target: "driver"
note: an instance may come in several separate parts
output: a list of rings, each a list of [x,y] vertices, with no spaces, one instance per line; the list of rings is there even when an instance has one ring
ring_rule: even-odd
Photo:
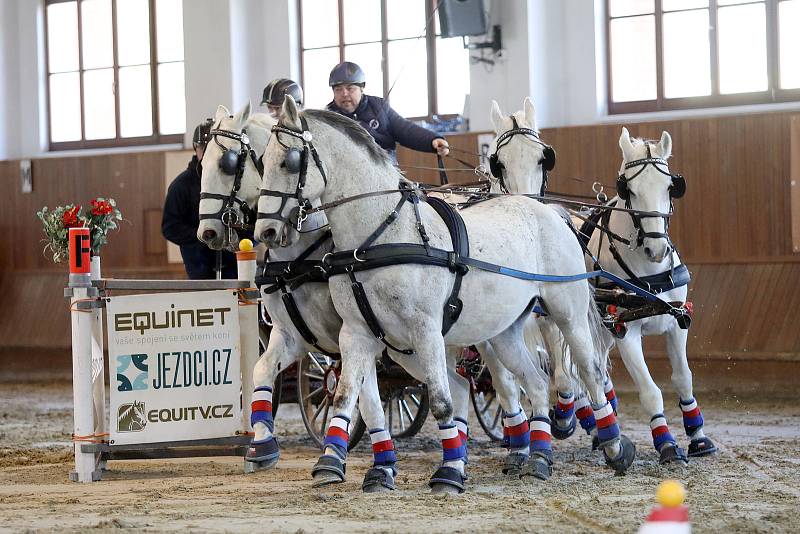
[[[365,74],[357,64],[345,61],[334,67],[329,76],[329,84],[333,92],[333,100],[327,105],[327,109],[341,114],[356,121],[371,134],[379,146],[385,150],[396,164],[396,144],[415,150],[425,152],[434,152],[443,157],[449,153],[448,141],[436,133],[421,127],[404,118],[391,108],[383,98],[364,94]]]
[[[179,246],[187,275],[191,279],[216,279],[217,258],[216,253],[196,238],[199,224],[199,209],[202,169],[201,163],[213,123],[213,119],[208,119],[195,128],[193,136],[194,154],[186,169],[173,180],[168,189],[163,210],[161,231],[164,237]],[[222,250],[222,278],[238,279],[236,257],[230,252]]]

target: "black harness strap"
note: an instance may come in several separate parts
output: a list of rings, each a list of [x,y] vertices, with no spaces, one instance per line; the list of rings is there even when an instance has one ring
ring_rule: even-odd
[[[331,353],[325,350],[318,345],[318,340],[308,326],[298,308],[292,293],[287,291],[284,283],[280,283],[279,286],[282,293],[281,298],[285,308],[293,324],[306,342],[314,347],[319,352],[329,357],[338,358],[338,354]]]
[[[291,261],[265,263],[262,273],[255,280],[258,287],[268,284],[271,284],[262,290],[269,295],[280,290],[283,304],[294,326],[306,342],[314,347],[319,352],[329,357],[338,358],[338,354],[329,352],[319,346],[317,337],[313,333],[303,317],[291,292],[307,282],[327,282],[327,277],[322,266],[322,262],[318,260],[308,260],[307,258],[332,237],[331,230],[327,230],[295,259]]]
[[[395,346],[385,339],[385,333],[375,315],[370,304],[362,284],[355,277],[353,269],[348,269],[347,272],[351,282],[351,286],[356,303],[364,319],[372,334],[390,349],[396,352],[408,355],[414,354],[414,349],[401,349]]]
[[[458,319],[463,308],[463,304],[459,297],[460,290],[463,276],[468,273],[468,268],[460,259],[469,257],[469,237],[464,221],[456,209],[443,200],[433,197],[429,197],[428,202],[442,219],[445,223],[449,231],[454,252],[450,253],[448,269],[455,274],[454,285],[444,307],[442,331],[443,337]]]
[[[649,292],[657,294],[690,284],[691,278],[690,272],[685,264],[680,264],[671,270],[653,275],[633,278],[627,281]],[[597,288],[606,289],[618,287],[618,285],[612,282],[597,284]]]

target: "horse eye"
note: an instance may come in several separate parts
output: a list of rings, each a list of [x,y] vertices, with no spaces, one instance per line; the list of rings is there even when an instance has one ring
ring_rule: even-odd
[[[284,160],[282,163],[281,161],[280,168],[286,168],[286,164]]]

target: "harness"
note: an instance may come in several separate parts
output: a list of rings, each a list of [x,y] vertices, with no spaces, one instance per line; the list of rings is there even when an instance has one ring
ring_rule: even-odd
[[[231,192],[227,195],[205,192],[201,192],[200,199],[213,199],[222,201],[221,208],[216,212],[208,214],[200,214],[200,220],[213,219],[218,219],[229,229],[252,230],[256,219],[256,214],[245,201],[238,196],[241,185],[247,158],[250,157],[259,174],[263,178],[263,160],[257,157],[251,145],[245,129],[238,133],[217,128],[213,128],[209,134],[217,145],[222,149],[223,153],[218,165],[224,174],[234,177]],[[239,151],[227,148],[218,141],[217,136],[229,138],[241,143]],[[241,221],[236,209],[237,206],[242,215]]]
[[[327,283],[327,277],[322,266],[322,262],[318,260],[309,260],[308,257],[321,247],[325,243],[332,238],[330,230],[326,231],[297,257],[291,261],[265,262],[262,271],[255,279],[256,285],[269,295],[280,290],[282,301],[292,323],[305,341],[319,352],[333,358],[338,358],[339,354],[331,353],[319,346],[318,340],[302,316],[292,292],[305,283]]]
[[[573,282],[598,277],[603,277],[649,301],[663,312],[677,317],[685,315],[685,310],[662,300],[652,293],[602,269],[571,275],[547,275],[518,270],[469,257],[469,239],[465,223],[454,207],[436,198],[421,198],[417,186],[401,181],[398,190],[376,191],[344,198],[312,208],[309,201],[302,195],[308,169],[308,155],[311,154],[326,186],[327,179],[305,119],[301,116],[301,131],[278,124],[271,129],[278,136],[281,132],[303,141],[302,149],[281,144],[288,149],[283,166],[290,172],[298,172],[298,185],[293,193],[264,190],[262,194],[282,198],[280,210],[269,214],[258,213],[259,218],[277,219],[287,224],[296,224],[299,230],[308,214],[332,208],[358,199],[399,192],[401,198],[384,220],[356,249],[327,253],[320,262],[326,277],[345,274],[349,277],[355,301],[372,334],[390,349],[408,355],[415,353],[412,349],[400,349],[389,342],[370,304],[362,284],[354,273],[383,267],[406,264],[427,265],[448,268],[457,277],[443,310],[442,334],[446,334],[458,318],[464,306],[458,296],[462,278],[473,268],[528,281],[551,282]],[[374,245],[375,241],[398,219],[400,211],[407,204],[412,204],[421,243],[391,243]],[[419,213],[420,200],[428,202],[443,220],[450,234],[453,250],[445,250],[430,246],[429,239]],[[298,202],[296,221],[284,216],[282,211],[290,197]],[[529,305],[534,306],[537,297]],[[293,161],[300,161],[296,167]]]

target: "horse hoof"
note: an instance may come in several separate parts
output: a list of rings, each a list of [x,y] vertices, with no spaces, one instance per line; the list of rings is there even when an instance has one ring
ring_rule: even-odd
[[[692,439],[688,448],[688,457],[700,457],[710,455],[716,453],[718,450],[714,443],[707,437]]]
[[[549,414],[551,422],[551,433],[552,437],[558,440],[563,440],[572,436],[576,429],[577,423],[577,419],[573,413],[572,417],[566,427],[560,427],[557,422],[558,421],[555,417],[555,411],[551,407]]]
[[[544,481],[548,480],[552,474],[552,460],[542,455],[532,454],[523,468],[520,476],[521,478],[530,477]]]
[[[261,442],[255,441],[252,442],[245,455],[245,460],[256,464],[256,469],[266,469],[274,466],[278,461],[280,456],[280,452],[277,441],[273,436]]]
[[[676,464],[682,466],[688,465],[688,460],[683,450],[675,444],[670,443],[661,448],[660,455],[659,464],[663,465],[668,464]]]
[[[636,446],[624,435],[620,435],[619,441],[621,450],[616,458],[610,458],[605,450],[603,452],[607,465],[613,468],[618,475],[623,475],[634,461]],[[600,444],[601,448],[604,444]]]
[[[464,475],[458,470],[452,467],[444,466],[440,466],[431,478],[428,484],[433,493],[453,493],[463,493],[465,489],[464,483],[465,479]]]
[[[373,467],[367,471],[362,486],[362,491],[366,493],[375,493],[395,490],[395,486],[394,469],[389,467],[385,468],[379,467]]]
[[[510,453],[506,456],[504,465],[502,469],[503,474],[515,477],[520,477],[523,468],[528,460],[528,455],[517,452],[513,453]]]
[[[438,495],[444,494],[448,494],[457,495],[465,491],[460,489],[455,486],[449,484],[435,483],[429,483],[431,490],[431,494]]]
[[[344,482],[345,478],[346,466],[338,457],[330,455],[322,455],[312,469],[312,474],[313,480],[312,487],[316,488],[338,483]]]

